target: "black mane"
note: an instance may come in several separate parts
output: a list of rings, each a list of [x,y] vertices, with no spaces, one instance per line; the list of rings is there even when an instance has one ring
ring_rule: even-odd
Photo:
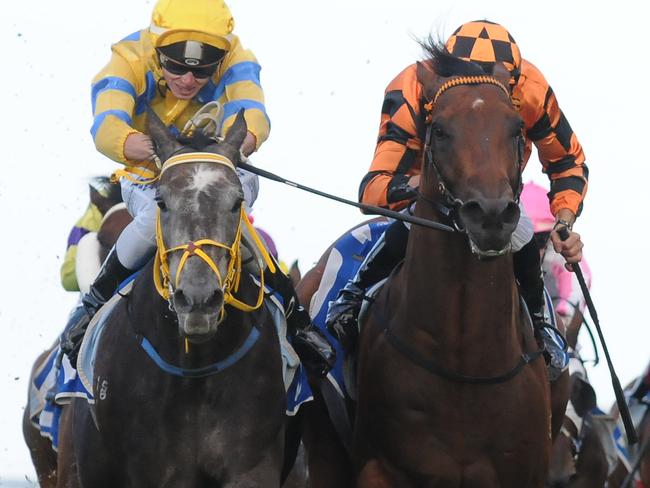
[[[457,76],[470,76],[492,74],[493,63],[480,63],[467,61],[457,57],[448,52],[443,42],[436,40],[430,35],[426,40],[418,41],[425,51],[428,59],[431,63],[434,70],[437,74],[444,77]]]

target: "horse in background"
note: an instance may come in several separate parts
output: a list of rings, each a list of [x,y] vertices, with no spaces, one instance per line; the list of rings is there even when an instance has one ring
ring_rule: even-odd
[[[84,235],[78,244],[75,270],[81,293],[86,292],[97,274],[105,257],[117,240],[121,232],[132,219],[123,203],[118,203],[109,208],[104,214],[101,225],[97,232],[92,232]],[[31,456],[41,488],[55,488],[57,481],[57,456],[49,439],[41,434],[38,426],[34,425],[30,416],[32,398],[29,394],[23,417],[23,435]],[[58,339],[51,347],[39,355],[33,364],[29,379],[30,386],[38,368],[58,345]],[[97,203],[96,199],[93,203]]]
[[[76,271],[79,288],[82,293],[87,293],[92,283],[97,275],[102,264],[124,228],[133,220],[124,203],[119,203],[110,208],[104,215],[101,225],[97,232],[91,232],[83,236],[78,244],[76,260]]]
[[[596,394],[589,382],[582,360],[573,351],[569,366],[571,374],[571,395],[560,433],[554,440],[551,453],[551,460],[547,484],[548,488],[586,488],[610,486],[606,483],[614,471],[618,461],[618,455],[614,440],[615,418],[598,410]],[[570,347],[575,351],[575,343],[569,343]]]
[[[627,443],[622,425],[619,426],[622,432],[620,441],[623,443],[629,457],[625,462],[619,458],[616,468],[609,478],[607,488],[650,488],[650,406],[638,400],[631,400],[628,396],[628,402],[633,420],[638,417],[636,429],[639,440],[638,444],[632,448]],[[611,407],[611,414],[618,419],[620,415],[616,403]],[[628,394],[633,388],[637,379],[626,386],[625,390]]]
[[[194,487],[279,486],[283,452],[286,397],[278,336],[270,311],[262,305],[263,290],[241,268],[240,236],[247,219],[242,209],[243,193],[234,169],[247,128],[241,112],[223,142],[195,140],[184,146],[172,139],[163,124],[150,112],[150,131],[164,165],[158,185],[159,224],[157,257],[142,270],[125,298],[114,297],[111,310],[104,315],[105,326],[98,340],[93,382],[94,406],[78,399],[68,408],[73,421],[63,433],[58,455],[83,487],[104,488],[119,486]],[[78,359],[83,365],[85,343]]]

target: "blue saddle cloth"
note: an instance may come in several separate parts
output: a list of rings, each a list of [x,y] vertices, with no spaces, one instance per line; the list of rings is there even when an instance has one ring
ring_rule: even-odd
[[[388,221],[373,221],[356,228],[343,236],[334,244],[326,265],[319,289],[313,298],[310,312],[314,325],[321,329],[336,349],[336,362],[334,367],[329,373],[327,377],[341,396],[350,396],[350,392],[346,387],[343,370],[344,360],[344,353],[338,341],[328,332],[325,321],[330,301],[334,301],[339,291],[357,272],[366,256],[390,224]]]

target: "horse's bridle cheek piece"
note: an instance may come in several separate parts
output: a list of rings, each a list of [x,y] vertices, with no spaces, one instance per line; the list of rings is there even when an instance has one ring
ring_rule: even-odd
[[[428,164],[433,170],[438,182],[438,189],[445,202],[437,202],[428,197],[424,197],[428,202],[433,204],[442,214],[450,218],[454,227],[458,232],[467,233],[467,229],[461,224],[458,218],[458,211],[465,202],[452,194],[435,161],[432,142],[433,120],[433,110],[440,96],[451,88],[464,85],[491,84],[501,89],[506,95],[509,101],[513,103],[510,91],[504,84],[492,76],[484,75],[455,77],[447,81],[440,86],[431,100],[424,104],[425,115],[426,133],[424,148],[425,165]],[[518,203],[523,186],[522,182],[523,144],[524,140],[523,131],[517,146],[518,166],[518,179],[515,199]],[[503,255],[510,251],[510,244],[501,250],[491,251],[481,251],[468,235],[472,252],[480,257],[488,258]]]
[[[167,249],[164,242],[159,208],[157,215],[156,224],[156,235],[157,249],[153,269],[153,275],[154,283],[159,294],[172,305],[171,298],[175,288],[179,286],[181,274],[188,259],[193,256],[197,256],[205,262],[214,273],[220,286],[224,293],[224,303],[246,312],[254,311],[261,306],[264,296],[264,267],[262,262],[257,263],[260,269],[260,283],[259,292],[256,303],[252,306],[237,299],[234,295],[238,290],[241,278],[242,266],[241,243],[243,226],[246,226],[260,252],[261,255],[271,272],[275,272],[275,266],[249,220],[242,204],[240,211],[240,217],[235,237],[230,245],[206,238],[193,241]],[[188,153],[174,156],[164,163],[160,175],[168,168],[178,164],[204,162],[209,162],[223,165],[235,171],[235,167],[229,159],[223,156],[211,153]],[[211,246],[228,250],[229,258],[225,278],[220,272],[214,260],[203,250],[202,246]],[[172,279],[168,261],[168,254],[179,251],[182,253],[173,281]],[[219,312],[219,320],[223,320],[224,314],[223,305]]]

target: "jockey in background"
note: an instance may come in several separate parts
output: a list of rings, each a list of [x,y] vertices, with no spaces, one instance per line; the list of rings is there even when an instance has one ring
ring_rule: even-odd
[[[525,144],[522,150],[524,163],[530,158],[532,144],[536,145],[543,170],[551,180],[550,206],[554,219],[550,236],[555,252],[560,252],[569,263],[580,263],[583,245],[578,234],[572,231],[573,224],[580,213],[587,188],[587,169],[582,148],[560,108],[554,93],[542,74],[533,64],[522,58],[515,40],[503,26],[487,21],[475,21],[461,25],[445,43],[446,50],[453,55],[476,64],[490,75],[496,62],[503,64],[511,74],[510,86],[512,101],[522,119]],[[374,157],[368,173],[361,182],[359,196],[360,202],[407,211],[417,197],[423,154],[423,144],[426,125],[424,106],[427,102],[413,64],[402,71],[387,87],[382,107],[380,128]],[[368,255],[354,278],[346,284],[330,307],[326,321],[330,332],[338,338],[347,352],[354,347],[358,333],[357,317],[362,299],[368,286],[387,276],[394,267],[405,255],[409,229],[399,220],[390,226]],[[512,245],[515,275],[520,285],[520,291],[532,316],[538,342],[545,347],[551,370],[556,372],[566,367],[566,355],[544,312],[543,283],[540,266],[540,256],[534,241],[531,223],[523,210],[519,224],[513,235]],[[569,232],[569,238],[562,242],[557,231],[563,227]]]
[[[534,238],[542,258],[542,266],[545,284],[553,302],[555,310],[561,317],[566,325],[570,324],[576,312],[583,315],[586,304],[575,274],[567,270],[564,259],[561,255],[554,252],[553,245],[549,238],[555,222],[555,218],[550,211],[547,190],[532,182],[524,185],[521,195],[521,201],[527,213],[533,224]],[[586,284],[590,289],[592,280],[591,271],[583,257],[581,265]]]
[[[91,232],[97,232],[101,225],[103,217],[110,208],[123,201],[119,184],[111,183],[110,178],[106,176],[98,176],[91,179],[89,184],[90,196],[90,201],[83,216],[76,222],[68,237],[66,253],[60,270],[61,282],[64,289],[68,291],[79,291],[79,285],[77,281],[76,266],[77,245],[83,236]]]
[[[271,255],[279,265],[284,274],[289,274],[289,270],[285,262],[280,259],[278,253],[276,245],[274,241],[270,235],[266,231],[259,227],[255,226],[256,233],[263,239],[267,249]],[[253,222],[252,216],[250,217],[251,223]]]
[[[238,112],[243,109],[248,131],[240,151],[246,156],[256,151],[267,138],[270,130],[259,74],[261,68],[252,52],[243,48],[237,36],[233,34],[234,20],[224,0],[159,0],[154,7],[149,27],[136,32],[113,45],[111,60],[95,77],[92,84],[92,105],[94,120],[91,133],[98,151],[126,167],[116,172],[121,178],[122,195],[133,220],[124,230],[103,264],[98,276],[82,299],[82,306],[71,316],[60,344],[74,365],[83,334],[92,316],[114,293],[120,283],[150,260],[156,251],[155,225],[157,210],[155,181],[160,170],[152,140],[146,132],[147,109],[153,110],[174,135],[200,130],[213,137],[227,134]],[[289,278],[279,272],[266,279],[284,298],[288,330],[295,335],[293,345],[306,367],[322,372],[333,360],[333,349],[312,324],[306,311],[299,306]],[[246,209],[250,210],[257,196],[259,182],[254,174],[238,170],[244,193]]]

